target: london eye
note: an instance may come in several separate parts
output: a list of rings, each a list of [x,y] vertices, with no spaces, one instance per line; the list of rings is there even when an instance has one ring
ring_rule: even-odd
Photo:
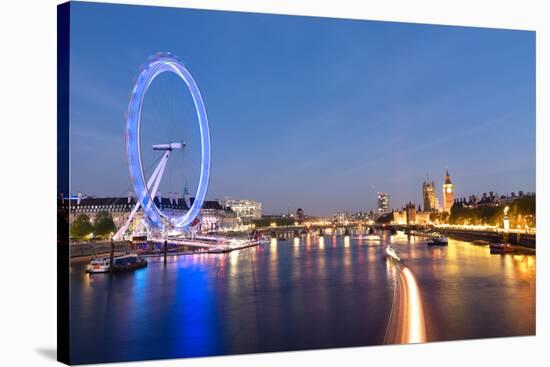
[[[120,228],[115,237],[122,238],[128,229],[130,223],[141,206],[145,218],[150,229],[163,231],[168,229],[183,230],[190,226],[197,217],[203,205],[207,193],[211,160],[210,133],[206,108],[199,89],[193,77],[178,57],[170,53],[159,53],[148,59],[141,69],[136,79],[130,95],[130,99],[126,115],[126,127],[125,132],[126,152],[131,182],[136,196],[137,202],[126,223]],[[168,161],[174,151],[183,150],[187,145],[183,142],[163,142],[152,146],[154,152],[161,152],[162,156],[148,179],[146,179],[143,159],[142,142],[142,125],[144,100],[147,92],[153,81],[163,73],[172,73],[185,82],[188,90],[191,95],[198,123],[200,139],[200,163],[198,183],[192,204],[184,213],[163,210],[159,200],[155,201],[155,197],[159,194],[159,187],[165,172]]]

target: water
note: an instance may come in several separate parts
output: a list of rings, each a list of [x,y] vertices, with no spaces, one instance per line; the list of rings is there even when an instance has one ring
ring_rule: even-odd
[[[383,246],[357,239],[338,236],[309,236],[298,240],[280,241],[226,254],[209,254],[169,257],[166,266],[161,258],[151,258],[147,269],[125,274],[84,274],[85,263],[72,263],[71,268],[71,356],[73,363],[85,363],[200,356],[384,344],[396,283],[396,266],[383,256]],[[421,238],[412,237],[397,242],[383,236],[382,243],[390,242],[399,253],[403,263],[415,277],[419,289],[428,341],[527,335],[535,334],[535,257],[524,255],[490,255],[488,248],[450,239],[448,248],[428,248]]]

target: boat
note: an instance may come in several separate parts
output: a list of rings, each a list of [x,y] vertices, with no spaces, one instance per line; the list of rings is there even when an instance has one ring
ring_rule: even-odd
[[[86,270],[87,273],[103,273],[111,271],[115,272],[119,272],[130,271],[143,268],[147,266],[147,260],[143,259],[136,254],[125,254],[125,255],[113,257],[113,262],[111,270],[111,261],[110,257],[96,258],[91,260],[89,264],[87,265]]]
[[[219,247],[212,248],[208,250],[208,253],[217,254],[227,253],[231,251],[231,248],[230,248],[226,246],[217,246]]]
[[[432,235],[427,241],[427,245],[430,246],[447,246],[448,244],[448,238],[439,234],[435,235]]]
[[[369,234],[365,235],[362,235],[350,237],[354,239],[359,239],[364,240],[376,242],[381,240],[381,237],[377,235],[374,235]]]
[[[402,231],[397,231],[391,236],[392,240],[396,241],[401,240],[408,240],[408,236]]]
[[[485,246],[489,245],[489,242],[484,240],[475,240],[471,243],[478,246]]]
[[[90,262],[86,267],[86,272],[89,273],[104,273],[109,271],[110,265],[110,258],[95,258],[90,261]]]
[[[398,261],[400,261],[400,257],[398,256],[396,252],[392,247],[388,245],[385,250],[387,256],[388,256]]]
[[[364,240],[373,242],[377,242],[381,241],[381,237],[377,235],[369,234],[365,235],[360,235],[351,237],[351,238],[360,240]]]
[[[380,241],[381,239],[381,237],[377,235],[373,234],[369,234],[362,237],[362,239],[364,239],[368,241]]]
[[[512,245],[508,243],[495,243],[489,245],[491,254],[503,254],[512,253],[516,252],[516,248]]]
[[[143,268],[148,266],[147,260],[140,257],[136,254],[126,254],[126,255],[115,257],[113,259],[113,272],[118,272],[129,271]]]
[[[428,237],[439,236],[439,233],[437,232],[429,233],[429,230],[409,230],[405,229],[404,232],[407,235],[412,235],[418,237]]]
[[[271,237],[267,236],[264,235],[259,238],[259,244],[270,244],[271,242]]]

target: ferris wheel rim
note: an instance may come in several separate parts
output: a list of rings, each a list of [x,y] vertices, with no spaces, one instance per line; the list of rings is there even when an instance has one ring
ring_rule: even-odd
[[[150,58],[142,68],[135,81],[130,97],[126,118],[126,140],[127,156],[131,180],[138,200],[146,216],[154,227],[162,227],[167,221],[176,228],[186,227],[192,223],[199,213],[203,205],[208,187],[210,168],[210,137],[207,113],[200,91],[193,77],[178,57],[170,53],[159,53]],[[154,79],[163,72],[171,72],[179,76],[185,83],[192,96],[200,129],[201,143],[201,166],[199,182],[195,195],[195,199],[187,212],[181,215],[169,215],[163,212],[155,203],[147,186],[141,160],[141,113],[146,92]]]

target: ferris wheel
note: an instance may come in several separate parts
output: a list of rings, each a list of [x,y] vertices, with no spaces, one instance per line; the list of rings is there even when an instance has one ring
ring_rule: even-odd
[[[194,79],[178,57],[170,53],[160,53],[151,57],[143,67],[137,77],[131,93],[126,118],[126,129],[125,133],[126,145],[126,151],[130,176],[137,201],[126,222],[117,232],[113,238],[121,239],[127,231],[132,220],[141,206],[148,225],[154,229],[183,229],[192,224],[202,208],[207,192],[210,170],[211,159],[210,136],[206,109],[199,89]],[[201,159],[199,180],[195,198],[188,211],[182,214],[164,211],[154,202],[168,161],[173,151],[185,149],[185,142],[158,144],[152,146],[153,150],[163,152],[161,159],[148,180],[146,182],[142,160],[142,151],[140,141],[143,103],[146,92],[153,81],[157,76],[165,72],[174,73],[185,82],[192,97],[199,125],[201,148]]]

